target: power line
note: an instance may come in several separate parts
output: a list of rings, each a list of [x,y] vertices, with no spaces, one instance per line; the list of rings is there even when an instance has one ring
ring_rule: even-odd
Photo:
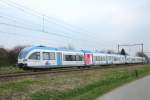
[[[41,25],[35,24],[26,23],[25,21],[19,21],[18,18],[7,16],[3,15],[5,16],[0,16],[1,19],[7,19],[7,20],[15,22],[15,24],[19,24],[27,26],[37,27],[41,27]],[[36,25],[38,26],[33,26]],[[22,20],[21,18],[20,20]]]
[[[25,13],[29,13],[33,15],[37,16],[41,18],[42,17],[41,14],[39,14],[36,12],[30,9],[31,10],[26,10],[30,8],[27,8],[16,3],[12,1],[9,0],[5,1],[7,0],[3,1],[5,0],[0,0],[0,2],[2,2],[8,5],[9,6],[13,7],[20,10],[21,11]],[[32,11],[32,12],[31,13],[31,11]]]
[[[29,38],[31,38],[33,41],[33,36],[20,34],[18,33],[16,33],[12,32],[14,33],[6,32],[0,30],[0,34],[4,34],[4,33],[8,35],[21,37],[22,38],[26,38],[24,37]],[[47,38],[43,37],[39,37],[43,40],[50,40],[51,43],[57,43],[55,44],[62,43],[64,42],[60,41],[62,42],[58,42],[59,40],[56,41],[56,38],[54,41],[52,38],[48,38],[47,36]],[[39,41],[39,38],[35,39],[37,40],[38,39]],[[53,41],[52,42],[52,40],[53,40]]]
[[[17,25],[5,23],[0,23],[2,25],[11,26],[12,27],[19,28],[27,30],[34,31],[42,32],[41,30],[31,28],[19,26]],[[52,32],[54,33],[50,32],[46,32],[46,30],[44,33],[50,34],[49,33],[52,35],[58,36],[61,37],[59,36],[69,39],[67,38],[72,38],[67,36],[66,36],[56,33]]]
[[[14,33],[6,32],[0,30],[0,34],[4,34],[4,33],[8,35],[14,36],[18,36],[22,38],[29,38],[33,39],[34,37],[29,35],[25,35],[17,33],[12,32]],[[63,43],[65,46],[64,40],[59,42],[57,41],[60,41],[52,38],[39,37],[43,40],[45,40],[49,41],[50,39],[50,43],[53,43],[58,44]],[[82,44],[90,46],[89,45],[91,44],[86,43],[82,43]],[[39,41],[39,38],[35,39],[37,40],[38,39]],[[68,41],[68,43],[66,42],[68,45],[69,43]]]
[[[28,28],[29,29],[31,30],[31,28]],[[25,30],[25,27],[23,27],[24,28]],[[44,22],[44,21],[43,20],[43,22]],[[44,24],[43,23],[43,25],[44,25]],[[12,26],[12,25],[11,24],[11,26]],[[14,26],[14,25],[13,24],[13,26]],[[44,28],[43,27],[43,29],[44,29]],[[66,34],[66,33],[65,32],[65,34]],[[63,35],[63,37],[64,37],[64,36]],[[65,37],[66,37],[66,36],[65,35]],[[87,38],[87,37],[86,36],[86,38]],[[27,28],[26,28],[26,29],[27,29]]]
[[[10,6],[18,9],[21,10],[22,12],[29,13],[29,11],[27,11],[27,7],[24,7],[24,6],[19,5],[9,0],[9,1],[1,1],[5,3]],[[38,15],[41,18],[41,14],[37,12],[30,9],[30,14],[32,14],[32,15]],[[72,30],[73,29],[67,28],[69,31],[71,31],[71,32],[75,32],[75,30]],[[89,36],[89,37],[87,36],[87,34],[85,34],[87,37],[86,37],[86,39],[89,38],[91,39],[92,36]],[[90,44],[92,41],[96,41],[94,39],[92,41],[90,41]],[[57,23],[57,25],[60,25],[60,24]],[[48,22],[53,23],[51,21]],[[13,3],[14,5],[10,4]],[[61,26],[64,26],[64,25],[61,25]],[[65,26],[65,29],[66,29],[66,26]],[[46,33],[49,33],[49,32],[46,32]],[[62,37],[64,37],[63,34]],[[33,12],[31,13],[31,11]],[[71,25],[70,27],[72,27]],[[66,34],[65,32],[64,34]],[[76,31],[79,32],[79,31]],[[98,44],[99,44],[99,41]],[[16,5],[18,5],[16,6]],[[20,6],[18,7],[18,6]],[[34,13],[34,14],[33,14]],[[35,14],[36,13],[36,14]],[[48,16],[47,16],[48,17]],[[49,19],[49,18],[48,19]],[[44,22],[44,21],[43,22]],[[66,36],[65,37],[66,37]],[[68,37],[68,36],[67,36]],[[69,37],[70,38],[70,37]],[[71,37],[72,38],[72,37]],[[85,38],[85,37],[84,37]],[[83,39],[84,40],[84,39]]]
[[[27,12],[27,9],[33,12],[32,14],[35,13],[39,16],[41,17],[43,17],[43,14],[40,13],[34,10],[26,7],[27,7],[20,5],[10,0],[8,1],[9,0],[5,1],[5,3],[7,3],[9,5],[19,9],[23,11],[23,12],[25,12],[25,13],[29,13]],[[70,31],[77,32],[77,33],[82,31],[75,31],[75,30],[70,29],[68,27],[64,26],[64,24],[62,25],[62,24],[59,24],[55,22],[52,22],[52,21],[48,21],[49,22],[57,25],[61,25],[63,28],[69,29]],[[47,17],[48,19],[52,19],[52,17],[49,17],[45,15],[45,17]],[[72,25],[65,23],[65,25],[68,25],[69,26],[72,27]],[[88,34],[87,33],[89,33],[87,30],[85,35],[87,36]],[[9,3],[15,4],[14,5],[11,5]],[[94,38],[93,35],[92,36],[90,35],[90,37],[92,37]],[[79,30],[84,30],[80,28]],[[10,2],[8,3],[8,2]],[[4,2],[4,1],[3,2]],[[14,6],[15,5],[15,6]],[[54,18],[53,18],[54,19]],[[73,27],[74,28],[74,27]],[[82,33],[83,34],[83,33]],[[90,33],[91,34],[91,33]]]
[[[67,39],[74,40],[75,39],[76,40],[84,41],[84,40],[86,41],[89,41],[88,44],[91,44],[91,41],[83,39],[81,40],[78,38],[69,37],[69,36],[61,35],[57,33],[54,33],[54,32],[44,31],[43,33],[46,33],[50,35],[54,35],[59,37],[62,37]],[[30,30],[31,31],[43,32],[40,30],[29,28],[28,27],[22,27],[22,26],[14,25],[14,24],[8,24],[8,23],[0,23],[1,25],[11,26],[11,27],[15,27],[15,28],[21,28],[21,29]],[[94,45],[97,45],[97,44],[94,44]],[[92,43],[93,44],[93,43]]]
[[[139,43],[135,44],[120,44],[122,45],[118,44],[118,54],[119,52],[119,48],[122,46],[132,47],[135,46],[141,46],[141,49],[142,55],[144,52],[143,53],[144,49],[144,44],[142,43],[137,44]],[[142,63],[143,61],[143,60],[142,58]],[[143,57],[143,54],[142,56]]]

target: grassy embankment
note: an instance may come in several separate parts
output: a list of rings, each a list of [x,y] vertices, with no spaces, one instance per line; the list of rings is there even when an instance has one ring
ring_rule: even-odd
[[[15,100],[19,100],[23,99],[24,100],[28,99],[35,100],[93,100],[105,93],[113,89],[126,83],[144,76],[150,74],[150,65],[136,65],[122,68],[117,68],[101,69],[84,71],[76,72],[72,72],[61,74],[53,75],[49,75],[35,76],[18,79],[12,81],[2,82],[0,84],[0,99],[7,99],[7,100],[11,99]]]
[[[0,66],[0,74],[8,74],[15,73],[24,72],[24,70],[19,68],[15,66]]]

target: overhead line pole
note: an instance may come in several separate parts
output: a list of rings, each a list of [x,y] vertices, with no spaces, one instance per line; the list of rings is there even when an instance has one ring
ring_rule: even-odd
[[[45,15],[42,15],[43,19],[42,24],[42,31],[45,32],[45,28],[44,30],[45,24],[44,26],[45,22]]]
[[[141,52],[142,52],[142,54],[144,54],[143,49],[144,49],[144,44],[142,43],[141,44],[129,44],[129,45],[127,44],[127,45],[120,45],[118,44],[118,54],[120,50],[119,50],[121,46],[128,46],[128,47],[131,47],[131,46],[137,46],[137,45],[141,45]],[[143,55],[142,55],[142,58],[143,58]],[[142,62],[143,62],[143,59],[142,59]]]
[[[142,43],[140,44],[135,44],[123,45],[119,45],[118,43],[118,53],[120,51],[120,47],[123,46],[129,46],[127,47],[131,46],[130,47],[132,46],[141,45],[142,50],[141,50],[143,54],[143,48],[144,44]]]

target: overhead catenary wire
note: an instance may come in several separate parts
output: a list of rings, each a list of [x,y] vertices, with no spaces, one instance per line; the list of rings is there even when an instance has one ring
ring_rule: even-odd
[[[30,38],[33,39],[34,37],[37,37],[37,36],[35,36],[33,37],[34,36],[29,34],[28,35],[26,34],[26,35],[23,34],[20,34],[20,33],[14,33],[14,32],[12,33],[12,32],[5,32],[5,31],[2,31],[0,30],[0,34],[7,34],[7,35],[11,35],[11,36],[17,36],[22,38],[25,39],[25,36],[26,38]],[[51,40],[50,43],[55,43],[55,44],[64,44],[63,46],[65,46],[71,43],[67,41],[65,42],[65,44],[64,44],[64,40],[62,41],[50,38],[44,36],[43,37],[36,38],[36,40],[41,41],[40,39],[42,39],[42,40],[49,40],[50,39]],[[88,43],[80,43],[84,45],[87,45],[87,46],[92,46],[92,44],[89,43],[89,44]],[[53,45],[56,46],[56,45]],[[39,39],[39,38],[41,38]],[[67,44],[65,45],[65,44]]]
[[[10,6],[20,10],[25,13],[28,13],[36,16],[36,14],[39,18],[43,17],[41,15],[41,13],[39,13],[33,10],[29,9],[26,8],[28,7],[25,7],[16,3],[9,0],[6,1],[2,0],[2,2],[3,2]],[[68,27],[68,25],[66,24],[64,25],[63,23],[63,25],[57,22],[58,23],[50,21],[50,17],[49,17],[45,15],[46,17],[45,16],[46,20],[45,21],[52,24],[53,23],[54,25],[54,23],[59,26],[61,26],[61,29],[63,26],[63,28],[68,30],[66,31],[70,31],[68,32],[63,33],[65,32],[60,32],[64,34],[67,34],[67,38],[69,34],[70,36],[71,34],[69,33],[71,32],[72,34],[72,32],[75,33],[82,33],[78,35],[80,35],[84,33],[79,31],[80,30],[77,31],[73,29],[72,28],[72,26],[70,26]],[[92,41],[94,45],[96,43],[98,43],[96,45],[101,43],[98,41],[97,42],[93,39],[92,40],[90,39],[94,37],[92,36],[94,35],[87,36],[89,34],[86,33],[84,34],[88,37],[84,38],[86,37],[81,38],[81,36],[80,39],[83,39],[79,41],[85,41],[83,42],[88,41],[90,40],[89,44],[90,42],[90,45]],[[77,35],[75,34],[72,35],[74,36],[71,36],[68,38],[73,40],[73,39],[75,40],[79,40],[79,38],[77,39],[75,39],[75,36],[73,35]],[[49,34],[53,32],[44,32]],[[58,36],[63,37],[65,36],[63,35],[59,36],[61,35]],[[58,34],[56,35],[60,34],[60,33],[56,33]],[[24,30],[26,28],[25,26]],[[69,28],[69,27],[71,27],[71,29]]]
[[[7,35],[16,36],[20,38],[22,38],[25,39],[25,36],[26,38],[31,38],[33,40],[34,37],[38,37],[38,36],[35,36],[33,37],[34,36],[29,34],[28,35],[20,34],[20,33],[14,33],[14,32],[5,32],[5,31],[2,31],[0,30],[0,34],[5,34],[6,35],[7,34]],[[39,37],[39,38],[36,38],[34,39],[34,42],[35,40],[42,41],[40,39],[42,39],[42,40],[49,40],[50,39],[50,40],[53,40],[52,38],[48,38],[48,37]],[[58,40],[57,41],[52,41],[50,43],[55,43],[55,44],[59,44],[62,43],[62,41]],[[39,38],[41,38],[39,39]]]
[[[61,26],[61,29],[63,26],[63,28],[75,33],[75,32],[79,33],[83,34],[85,34],[87,37],[87,35],[90,36],[86,38],[92,38],[90,37],[95,38],[97,37],[93,37],[92,33],[91,35],[88,35],[89,32],[87,30],[85,33],[82,31],[83,32],[81,33],[81,31],[78,30],[82,30],[84,29],[79,28],[81,29],[76,30],[73,28],[75,27],[67,23],[66,22],[64,26],[64,23],[63,25],[57,22],[58,23],[54,22],[54,17],[52,22],[52,20],[49,20],[53,18],[48,16],[44,14],[43,14],[40,13],[35,10],[29,8],[22,5],[20,5],[10,0],[6,0],[8,1],[2,1],[8,4],[9,5],[21,10],[22,11],[26,13],[27,13],[31,12],[29,13],[35,15],[35,14],[43,18],[43,15],[46,17],[44,18],[48,20],[45,21]],[[71,27],[72,27],[72,29],[68,28]],[[67,28],[66,26],[67,24]]]
[[[11,24],[5,23],[0,23],[2,24],[11,26],[19,28],[28,29],[29,30],[40,31],[40,29],[38,28],[34,29],[30,27],[29,28],[29,24],[27,28],[26,24],[23,23],[25,22],[21,22],[16,19],[12,19],[11,17],[7,16],[0,16],[0,18],[2,18],[10,20],[16,22],[14,23],[18,25]],[[18,23],[22,25],[20,27],[18,24]],[[46,30],[45,32],[47,33]],[[67,37],[70,38],[72,37]],[[48,28],[47,26],[46,28]],[[24,25],[25,25],[25,26],[24,27]],[[32,26],[33,28],[33,25]],[[44,31],[43,30],[43,32],[44,32]],[[49,31],[49,33],[50,33],[50,32]],[[62,32],[61,31],[61,33],[62,33]],[[66,33],[65,32],[65,34],[66,34]],[[57,33],[57,35],[58,35],[58,34]],[[81,37],[81,39],[82,39],[82,38]]]
[[[40,30],[27,27],[24,27],[12,24],[4,23],[0,23],[2,25],[11,26],[12,27],[19,28],[27,30],[41,32],[46,33],[50,35],[54,35],[60,37],[61,37],[72,40],[77,40],[81,41],[85,40],[86,41],[90,41],[88,43],[93,45],[97,45],[98,44],[91,43],[91,41],[83,39],[84,40],[80,40],[80,39],[67,36],[61,35],[57,33],[53,32],[45,31],[44,32]]]
[[[0,2],[1,2],[8,5],[9,6],[13,7],[20,10],[21,11],[25,13],[31,14],[32,15],[37,16],[41,18],[42,17],[40,13],[38,15],[37,12],[34,11],[30,9],[31,10],[26,10],[29,9],[16,3],[12,1],[8,0],[7,1],[5,0],[0,0]]]
[[[42,32],[41,30],[31,28],[27,27],[24,27],[12,24],[6,23],[2,23],[0,22],[1,25],[12,26],[10,27],[21,28],[27,30],[35,31]],[[50,33],[51,35],[60,36],[68,39],[72,37],[65,36],[57,33],[52,32],[45,32],[47,31],[43,32],[49,34]]]
[[[27,23],[24,21],[22,21],[22,19],[17,18],[10,16],[3,15],[2,17],[0,14],[0,19],[1,19],[5,20],[6,18],[6,20],[14,22],[16,24],[20,24],[22,27],[22,25],[32,27],[36,27],[40,28],[42,26],[37,24],[38,23],[34,24],[36,23],[32,24],[34,23],[30,24],[32,23]],[[1,13],[1,12],[0,11],[0,13]]]

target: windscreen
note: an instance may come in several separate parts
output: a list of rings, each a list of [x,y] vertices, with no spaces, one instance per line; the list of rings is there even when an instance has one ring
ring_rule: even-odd
[[[27,48],[22,50],[21,51],[19,54],[18,59],[20,59],[25,58],[28,52],[28,49]]]

